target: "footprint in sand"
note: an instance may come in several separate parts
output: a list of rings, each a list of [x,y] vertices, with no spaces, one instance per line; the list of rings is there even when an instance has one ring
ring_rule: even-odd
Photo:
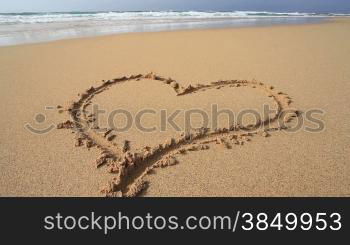
[[[75,146],[98,147],[101,151],[100,155],[95,161],[96,167],[107,166],[108,172],[116,174],[115,176],[101,191],[105,196],[112,197],[135,197],[148,186],[144,178],[156,168],[162,168],[174,165],[178,163],[176,156],[185,154],[193,151],[208,150],[211,144],[218,144],[225,148],[230,149],[236,145],[240,146],[250,141],[253,136],[269,137],[272,132],[287,129],[289,126],[279,126],[278,122],[284,111],[289,110],[289,116],[283,120],[289,122],[299,115],[299,112],[290,107],[292,100],[285,93],[279,92],[272,86],[254,81],[240,80],[229,80],[213,82],[209,85],[204,85],[198,84],[195,86],[190,85],[186,87],[182,87],[176,80],[159,76],[153,73],[150,73],[145,75],[141,74],[118,78],[111,80],[105,81],[99,86],[90,88],[80,95],[77,101],[72,103],[66,111],[70,114],[72,121],[67,121],[57,125],[57,129],[73,129],[76,133],[76,142]],[[211,89],[218,89],[247,87],[264,94],[268,97],[272,99],[277,109],[274,115],[264,120],[246,126],[238,125],[233,125],[229,128],[220,128],[213,130],[202,128],[190,133],[183,134],[178,137],[171,138],[155,147],[145,146],[141,150],[130,151],[130,141],[126,140],[120,145],[113,143],[113,139],[116,137],[112,129],[107,130],[103,135],[95,130],[98,128],[92,126],[94,119],[94,115],[88,114],[85,109],[89,106],[96,95],[101,93],[113,86],[130,81],[139,81],[142,79],[155,80],[170,86],[175,92],[177,96],[187,96],[193,93],[205,91]]]

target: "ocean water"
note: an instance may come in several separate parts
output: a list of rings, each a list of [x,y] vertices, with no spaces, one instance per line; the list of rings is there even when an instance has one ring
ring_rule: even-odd
[[[267,25],[312,23],[325,20],[327,18],[338,16],[350,16],[350,14],[314,13],[285,13],[265,12],[243,11],[221,12],[203,12],[193,11],[179,12],[171,11],[151,12],[86,12],[42,13],[0,13],[0,46],[13,45],[28,43],[43,42],[64,39],[102,35],[133,32],[147,32],[189,29],[238,27]]]

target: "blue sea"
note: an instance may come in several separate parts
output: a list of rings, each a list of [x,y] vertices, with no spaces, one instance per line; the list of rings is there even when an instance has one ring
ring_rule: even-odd
[[[294,12],[288,13],[266,12],[244,11],[218,12],[184,11],[186,12],[166,11],[157,12],[157,11],[140,12],[64,12],[42,13],[0,13],[0,46],[13,45],[28,43],[43,42],[64,39],[134,32],[145,32],[164,31],[188,29],[242,27],[268,25],[313,23],[326,20],[324,19],[340,16],[350,16],[350,13],[304,13]]]

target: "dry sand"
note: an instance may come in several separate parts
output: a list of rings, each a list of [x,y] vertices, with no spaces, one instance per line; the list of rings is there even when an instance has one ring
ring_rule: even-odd
[[[0,141],[0,196],[99,196],[103,195],[146,196],[350,196],[350,168],[349,163],[350,149],[350,99],[350,64],[348,55],[350,51],[350,20],[339,19],[322,24],[213,30],[206,30],[129,34],[0,48],[0,98],[2,106]],[[76,107],[85,106],[88,115],[90,101],[98,104],[107,111],[122,108],[134,113],[145,108],[174,110],[197,108],[209,111],[211,103],[217,103],[220,108],[231,108],[234,112],[246,108],[254,108],[260,111],[263,103],[279,104],[284,108],[292,107],[305,112],[314,108],[322,109],[327,113],[320,117],[325,123],[325,131],[313,134],[302,130],[292,134],[284,131],[269,132],[271,138],[258,135],[238,137],[243,133],[239,130],[202,135],[197,139],[182,139],[178,132],[171,130],[149,134],[141,133],[133,127],[110,141],[92,130],[80,133],[82,144],[92,139],[98,147],[75,147],[77,135],[70,130],[53,130],[44,135],[31,134],[24,126],[27,122],[40,129],[66,121],[71,117],[69,111],[45,110],[46,106],[62,105],[66,109],[75,101],[81,101]],[[121,163],[113,160],[123,154],[123,140],[130,140],[130,152],[141,151],[144,146],[155,147],[172,137],[177,141],[164,150],[149,153],[153,159],[130,156],[133,161]],[[179,88],[174,89],[171,85],[152,76],[146,76],[150,71],[178,82]],[[193,142],[202,148],[182,155],[178,151],[193,146]],[[47,114],[45,122],[36,124],[34,118],[37,113]],[[156,125],[158,120],[147,115],[144,126]],[[195,91],[184,89],[191,84],[203,84],[206,88],[195,87]],[[114,178],[114,182],[101,195],[100,190]],[[293,104],[289,104],[286,95],[279,95],[280,90],[292,97]],[[274,89],[255,83],[253,79],[266,84],[273,85]],[[146,170],[158,165],[174,165],[174,166]],[[139,79],[128,77],[135,74],[143,74]],[[143,192],[139,192],[146,182],[150,184]],[[83,94],[91,85],[96,88]],[[112,81],[127,75],[123,81]],[[78,119],[83,123],[84,112]],[[217,84],[210,84],[217,81],[228,81]],[[103,79],[112,82],[102,84]],[[96,169],[96,161],[102,165]],[[101,149],[106,152],[101,158]],[[240,88],[230,86],[240,84]]]

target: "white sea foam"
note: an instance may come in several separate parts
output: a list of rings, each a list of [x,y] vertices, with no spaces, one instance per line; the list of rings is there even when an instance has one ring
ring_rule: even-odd
[[[294,24],[318,21],[320,17],[341,16],[350,16],[347,14],[327,14],[305,13],[293,12],[295,13],[281,13],[249,11],[217,12],[210,12],[188,11],[184,12],[166,11],[159,12],[150,11],[146,12],[92,12],[52,13],[22,13],[0,14],[0,45],[11,45],[25,43],[48,41],[69,38],[92,36],[130,32],[160,31],[184,29],[209,28],[267,25],[280,24]]]
[[[322,16],[343,16],[349,14],[327,14],[305,13],[294,12],[292,13],[265,12],[249,11],[217,12],[208,12],[190,11],[182,12],[166,11],[156,12],[151,11],[147,12],[102,12],[80,13],[79,12],[73,13],[24,13],[0,14],[0,24],[13,24],[20,23],[24,24],[37,23],[70,22],[77,21],[95,21],[104,20],[110,21],[125,20],[123,21],[132,20],[146,20],[177,19],[209,19],[232,18],[253,18],[276,17],[299,17]]]

